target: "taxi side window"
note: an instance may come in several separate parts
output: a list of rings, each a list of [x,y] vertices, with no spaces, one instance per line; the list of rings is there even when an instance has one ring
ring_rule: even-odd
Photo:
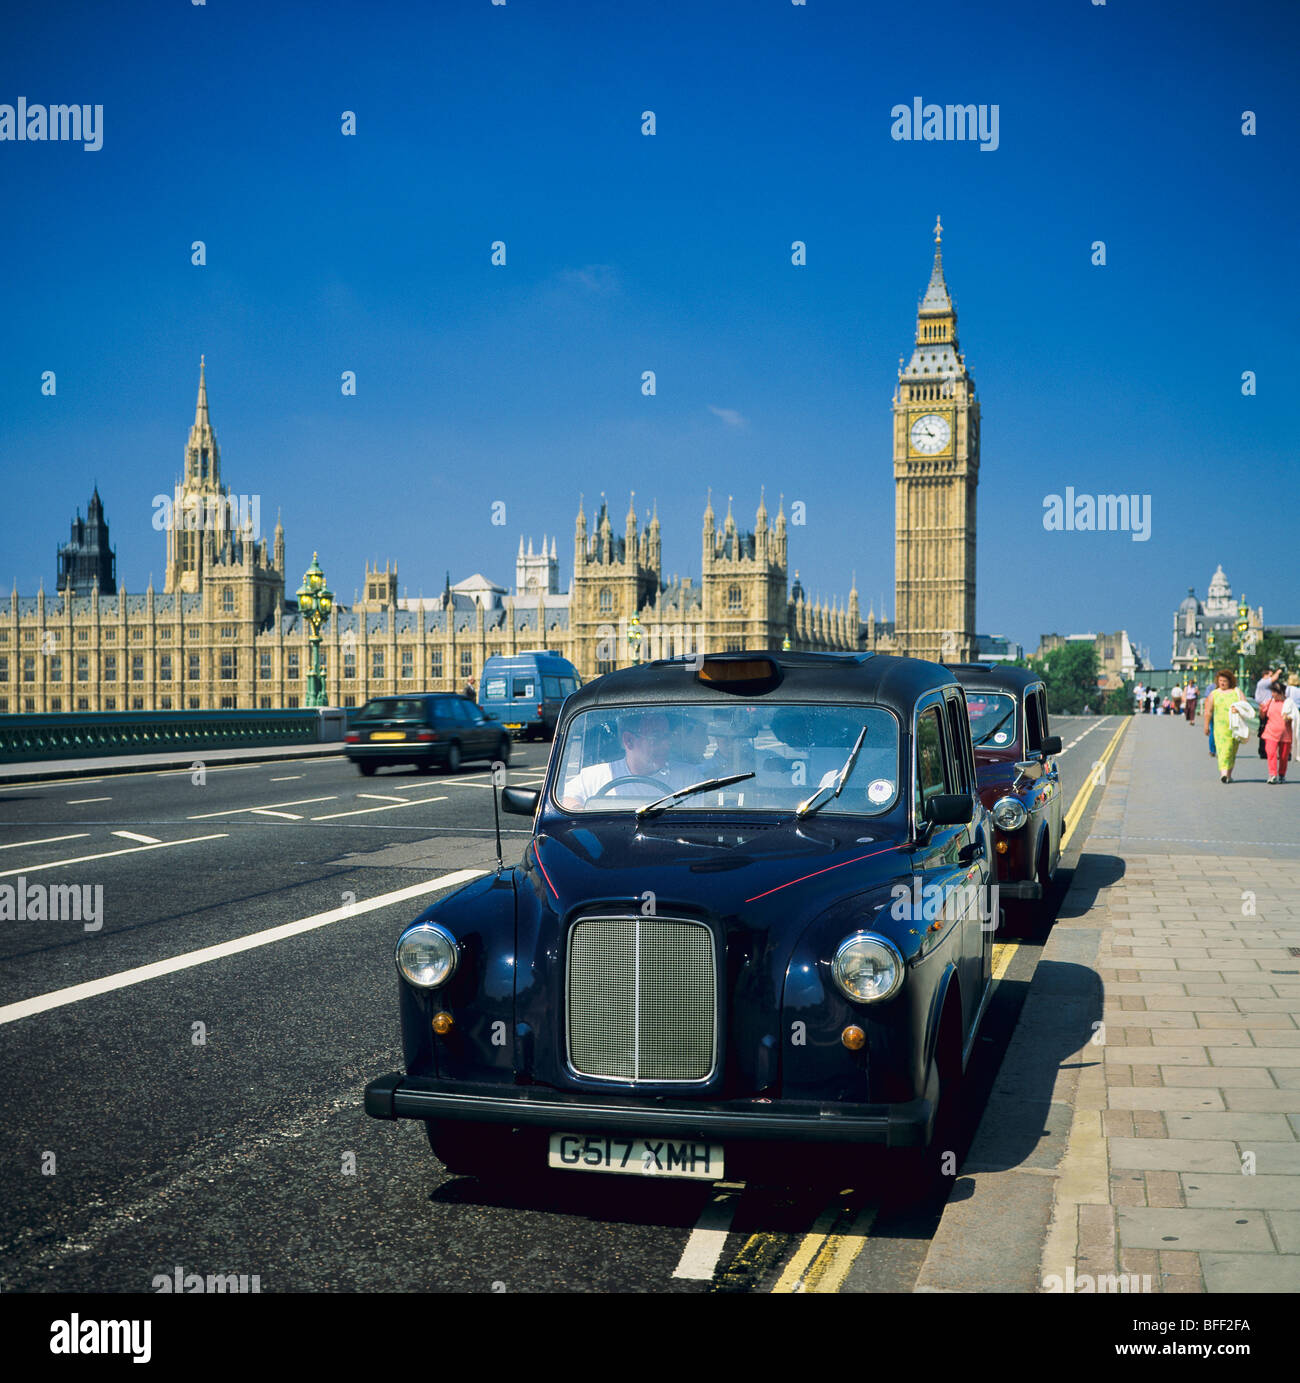
[[[969,739],[969,719],[963,696],[960,701],[954,697],[946,699],[945,704],[948,712],[951,749],[953,792],[966,794],[972,791],[964,741]]]
[[[918,819],[923,819],[926,803],[935,796],[954,791],[950,786],[951,774],[937,707],[929,707],[918,718],[916,745],[916,805]]]
[[[1026,751],[1031,753],[1040,751],[1044,733],[1040,717],[1040,700],[1036,692],[1026,697],[1025,704],[1026,736]]]

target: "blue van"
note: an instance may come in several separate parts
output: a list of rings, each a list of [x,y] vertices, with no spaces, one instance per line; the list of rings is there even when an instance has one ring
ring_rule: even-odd
[[[532,650],[513,655],[489,657],[485,662],[479,684],[479,706],[488,718],[498,722],[519,738],[552,738],[563,701],[583,683],[574,665],[553,650]]]

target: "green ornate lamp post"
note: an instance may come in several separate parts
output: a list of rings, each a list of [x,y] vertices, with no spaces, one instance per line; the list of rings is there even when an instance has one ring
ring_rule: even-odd
[[[1239,603],[1236,627],[1238,646],[1238,687],[1243,688],[1245,680],[1246,635],[1249,628],[1249,609],[1243,592]]]
[[[324,675],[320,654],[321,630],[333,607],[333,594],[325,584],[325,576],[318,562],[318,556],[314,551],[312,564],[304,576],[303,583],[297,593],[298,608],[308,626],[311,651],[305,706],[309,708],[327,706],[324,685]]]
[[[791,651],[791,641],[788,635],[783,638],[782,645],[782,651],[786,652]]]

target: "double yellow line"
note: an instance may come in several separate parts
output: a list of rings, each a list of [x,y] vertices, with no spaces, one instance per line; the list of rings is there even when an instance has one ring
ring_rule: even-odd
[[[1104,770],[1117,748],[1119,742],[1128,727],[1131,717],[1124,715],[1120,725],[1115,732],[1099,760],[1094,763],[1092,771],[1088,775],[1084,785],[1077,794],[1067,813],[1063,826],[1059,852],[1064,853],[1067,844],[1082,817],[1098,779],[1098,768]]]

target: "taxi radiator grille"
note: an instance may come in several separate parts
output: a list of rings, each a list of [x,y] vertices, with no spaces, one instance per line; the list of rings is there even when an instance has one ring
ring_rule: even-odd
[[[601,1078],[646,1081],[703,1081],[712,1074],[716,1057],[716,985],[714,943],[710,930],[700,923],[642,917],[585,919],[576,924],[570,935],[568,965],[568,1031],[570,1064],[577,1073]]]

